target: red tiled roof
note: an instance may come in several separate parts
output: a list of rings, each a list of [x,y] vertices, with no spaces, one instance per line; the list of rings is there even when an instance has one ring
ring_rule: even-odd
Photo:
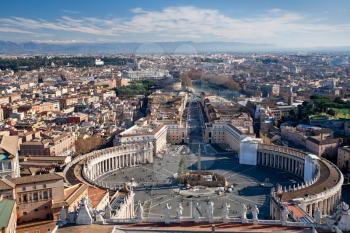
[[[298,207],[294,205],[288,205],[288,210],[293,213],[294,217],[297,217],[295,218],[299,219],[303,217],[305,217],[305,213]]]
[[[61,176],[55,173],[48,173],[50,174],[46,174],[31,176],[26,176],[14,178],[12,178],[9,180],[17,185],[21,184],[34,183],[49,181],[59,180],[63,180],[64,178]]]
[[[88,189],[88,196],[91,201],[92,206],[95,208],[101,201],[108,191],[107,190],[94,187],[89,186]]]

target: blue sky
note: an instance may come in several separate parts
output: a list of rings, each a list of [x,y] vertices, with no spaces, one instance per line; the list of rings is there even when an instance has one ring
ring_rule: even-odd
[[[17,41],[32,41],[52,43],[101,42],[148,42],[171,41],[231,41],[255,43],[267,43],[285,47],[345,46],[350,44],[350,1],[346,0],[333,1],[313,0],[224,0],[201,1],[133,0],[124,1],[110,0],[91,1],[87,0],[21,0],[2,1],[0,15],[0,40]]]

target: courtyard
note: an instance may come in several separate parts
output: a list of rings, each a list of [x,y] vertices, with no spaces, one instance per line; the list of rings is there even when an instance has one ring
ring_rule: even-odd
[[[222,213],[222,209],[225,202],[229,203],[231,207],[230,212],[230,216],[239,216],[239,212],[241,203],[245,203],[248,209],[256,204],[260,210],[259,218],[266,219],[269,217],[269,198],[272,186],[279,184],[285,186],[292,185],[297,182],[300,182],[299,178],[280,170],[263,167],[244,165],[239,164],[238,159],[232,155],[218,155],[212,152],[213,148],[209,145],[199,144],[201,148],[201,156],[200,161],[202,170],[215,172],[225,177],[232,190],[231,192],[217,192],[205,188],[198,196],[195,192],[188,192],[182,185],[178,185],[175,178],[177,176],[180,161],[183,160],[188,170],[197,170],[198,159],[198,155],[194,148],[199,148],[198,143],[192,148],[186,145],[178,146],[171,145],[167,147],[167,152],[160,156],[155,157],[154,163],[126,168],[105,175],[99,179],[113,186],[133,181],[135,194],[135,204],[139,201],[144,205],[145,217],[160,217],[164,214],[163,209],[168,202],[172,207],[172,213],[175,217],[178,204],[180,201],[184,209],[184,216],[191,216],[191,207],[198,202],[201,206],[201,213],[204,217],[206,204],[209,200],[214,202],[214,214],[219,217]]]

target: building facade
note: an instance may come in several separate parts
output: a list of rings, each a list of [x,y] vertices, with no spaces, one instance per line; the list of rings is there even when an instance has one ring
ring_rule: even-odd
[[[18,136],[0,136],[0,141],[1,139],[0,146],[0,177],[5,178],[11,178],[18,177],[20,174],[20,170],[18,154],[18,147],[19,141]]]
[[[57,220],[59,216],[59,211],[64,204],[64,188],[63,177],[53,173],[35,176],[27,176],[15,178],[8,180],[15,185],[15,198],[17,205],[17,221],[20,225],[20,223],[30,222],[34,220]]]
[[[241,130],[231,124],[227,123],[209,123],[205,125],[204,137],[204,141],[207,143],[219,144],[223,144],[227,145],[235,152],[239,153],[240,149],[240,141],[246,137],[248,136],[252,136],[251,134],[246,132],[246,133],[241,131]]]
[[[188,131],[188,130],[185,124],[183,127],[182,125],[178,125],[174,124],[175,125],[167,125],[167,142],[173,144],[182,144],[186,142],[187,141]]]
[[[70,155],[75,152],[75,137],[73,134],[63,133],[62,134],[52,135],[44,135],[40,138],[25,142],[20,145],[20,155],[23,156],[66,156]]]
[[[338,152],[337,161],[337,165],[342,171],[346,173],[350,172],[350,147],[348,146],[344,146],[346,147],[339,147]]]
[[[320,138],[308,137],[306,141],[306,150],[316,155],[330,158],[331,157],[335,157],[337,154],[338,149],[339,145],[339,140],[334,138],[330,138],[324,139]]]
[[[123,132],[116,136],[114,143],[116,145],[130,144],[139,143],[152,143],[154,151],[154,155],[155,155],[165,149],[167,142],[167,126],[162,124],[158,125],[154,125],[150,124],[151,125],[142,125],[144,126],[135,125],[132,127]]]

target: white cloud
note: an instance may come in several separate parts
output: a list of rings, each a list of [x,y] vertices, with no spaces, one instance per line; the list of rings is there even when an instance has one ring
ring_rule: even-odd
[[[80,43],[78,44],[86,43],[90,43],[93,41],[81,40],[32,40],[32,42],[42,43],[51,44],[71,44]]]
[[[145,13],[145,12],[142,8],[138,7],[136,8],[134,8],[130,10],[131,12],[136,14],[141,13]]]
[[[7,33],[13,33],[28,34],[33,34],[32,32],[19,29],[8,27],[0,27],[0,32]]]
[[[321,43],[332,43],[332,39],[328,35],[334,32],[339,40],[334,43],[345,42],[340,36],[350,35],[350,24],[332,25],[324,21],[314,21],[300,14],[279,9],[272,9],[263,14],[252,17],[239,18],[234,16],[228,16],[215,9],[208,9],[198,8],[191,6],[183,6],[179,7],[168,7],[158,11],[150,11],[140,8],[131,9],[133,16],[127,19],[115,18],[77,17],[63,16],[53,21],[41,19],[31,19],[19,17],[5,18],[0,18],[0,33],[10,29],[19,33],[44,33],[48,31],[55,36],[60,35],[60,33],[66,32],[64,40],[85,40],[87,36],[91,39],[103,37],[105,40],[126,41],[167,41],[182,40],[205,41],[245,41],[261,43],[266,43],[289,44],[295,43],[302,44],[302,37],[307,36],[309,40],[313,38]],[[49,40],[54,38],[44,38]]]

